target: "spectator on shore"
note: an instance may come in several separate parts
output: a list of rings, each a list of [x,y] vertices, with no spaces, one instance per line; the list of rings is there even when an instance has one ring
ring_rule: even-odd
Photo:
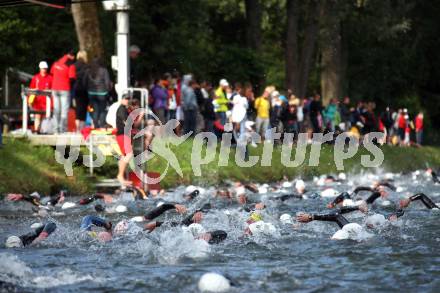
[[[71,86],[72,82],[76,79],[76,72],[74,62],[75,57],[72,49],[65,55],[55,62],[52,66],[50,71],[53,77],[52,84],[52,91],[54,106],[54,111],[55,133],[63,133],[67,131],[67,122],[68,112],[70,104],[70,96]]]
[[[167,81],[166,82],[167,77],[165,75],[163,80],[157,79],[154,81],[154,85],[152,89],[151,90],[151,95],[153,99],[153,109],[154,113],[162,124],[165,124],[166,122],[167,103],[168,99],[168,91],[166,87]]]
[[[244,137],[246,130],[246,124],[247,119],[246,115],[248,106],[248,101],[246,97],[242,96],[243,89],[240,83],[235,83],[235,91],[232,97],[233,108],[232,109],[232,121],[234,124],[234,130],[239,133],[239,137],[235,139]]]
[[[322,114],[323,108],[321,100],[321,96],[319,94],[315,94],[312,101],[310,102],[309,109],[309,115],[313,130],[313,133],[320,133],[322,130]]]
[[[415,122],[416,141],[416,142],[418,145],[422,145],[423,141],[423,137],[424,119],[424,114],[421,112],[420,111],[416,117]]]
[[[388,144],[389,142],[390,144],[392,136],[394,135],[393,126],[394,122],[393,121],[393,114],[389,107],[386,107],[385,111],[381,114],[380,118],[381,124],[382,122],[384,132],[386,136],[386,140]]]
[[[269,121],[270,115],[270,103],[269,99],[270,93],[268,88],[266,88],[263,93],[263,95],[255,100],[254,106],[256,110],[257,114],[256,121],[256,133],[258,134],[264,139],[266,135],[266,133],[267,129],[268,131],[270,119]]]
[[[405,132],[407,125],[407,121],[405,115],[407,115],[407,109],[401,110],[400,108],[399,111],[397,118],[398,132],[399,141],[402,146],[404,144],[405,136]]]
[[[87,90],[85,86],[86,81],[85,81],[87,69],[87,65],[88,59],[86,51],[81,50],[77,54],[77,59],[74,65],[75,67],[77,79],[76,80],[73,87],[73,96],[75,103],[76,121],[75,119],[76,131],[79,132],[84,128],[86,119],[89,102]]]
[[[350,99],[347,95],[346,97],[344,97],[343,101],[339,106],[339,111],[341,120],[340,127],[341,131],[347,131],[351,128],[350,121]]]
[[[141,52],[140,48],[136,45],[131,45],[129,49],[130,65],[130,85],[133,87],[138,87],[139,85],[139,80],[140,76],[138,63],[138,59]]]
[[[271,98],[270,119],[270,125],[271,129],[275,129],[273,131],[277,132],[281,132],[282,128],[280,123],[281,119],[280,120],[283,108],[283,103],[280,98],[280,93],[276,90],[271,93]],[[274,135],[270,135],[271,139]],[[269,132],[272,133],[272,130]]]
[[[219,86],[215,92],[216,98],[214,102],[215,108],[215,110],[219,117],[222,125],[225,125],[227,120],[226,113],[228,111],[228,107],[229,101],[227,95],[227,90],[229,86],[229,82],[225,79],[221,79],[219,83]]]
[[[197,100],[194,89],[196,86],[196,82],[193,80],[191,75],[184,75],[182,83],[182,107],[184,114],[184,135],[192,131],[192,135],[195,135],[196,127],[196,118],[198,107]]]
[[[111,83],[108,70],[104,67],[101,61],[97,58],[92,60],[92,61],[87,71],[86,76],[86,83],[85,83],[89,98],[91,106],[93,107],[92,117],[95,128],[101,128],[105,127],[106,108],[109,100],[109,96],[108,94],[111,89]]]
[[[336,126],[338,126],[341,120],[340,117],[338,106],[338,102],[335,98],[331,98],[330,102],[323,112],[324,116],[325,126],[325,128],[332,132],[335,131]]]
[[[201,111],[202,117],[203,115],[205,129],[203,130],[206,132],[214,132],[214,123],[216,120],[216,113],[215,113],[213,101],[214,101],[215,94],[210,83],[206,83],[204,89],[208,96],[205,100],[203,110]]]
[[[297,111],[297,106],[295,102],[294,101],[290,101],[286,107],[284,107],[281,117],[281,120],[283,124],[285,134],[286,133],[291,133],[295,135],[295,139],[296,139],[299,132],[298,118]]]
[[[52,87],[52,76],[48,72],[48,65],[46,61],[41,61],[39,64],[39,73],[33,76],[29,87],[30,89],[45,90],[50,90]],[[46,112],[47,108],[47,95],[31,95],[29,98],[29,104],[31,104],[32,108],[36,111]],[[35,117],[34,131],[39,132],[40,130],[42,114],[36,112]],[[52,105],[51,99],[50,97],[49,102]],[[49,107],[53,107],[50,104]]]
[[[247,117],[248,120],[255,121],[256,117],[256,113],[254,105],[255,101],[255,96],[253,91],[252,84],[248,83],[247,82],[244,86],[243,95],[247,98],[248,102]]]

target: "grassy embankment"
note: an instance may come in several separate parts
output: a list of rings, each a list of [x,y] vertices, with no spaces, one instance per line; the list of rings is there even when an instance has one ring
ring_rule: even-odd
[[[250,148],[250,155],[261,157],[255,166],[248,168],[239,168],[235,162],[235,148],[231,149],[229,156],[221,157],[227,165],[218,167],[219,159],[219,145],[214,149],[207,150],[209,154],[214,155],[214,160],[208,164],[201,166],[201,176],[195,176],[191,166],[192,141],[187,141],[178,146],[170,146],[178,159],[183,174],[181,178],[174,169],[170,167],[161,185],[166,188],[182,184],[198,184],[205,185],[218,184],[227,180],[240,180],[256,182],[270,182],[278,180],[286,176],[290,178],[297,176],[308,178],[315,175],[337,173],[332,146],[324,145],[320,153],[319,166],[309,167],[310,147],[308,145],[304,163],[297,167],[286,167],[280,161],[287,162],[286,158],[282,159],[280,146],[274,149],[270,166],[261,166],[262,145],[256,148]],[[78,165],[74,167],[74,177],[66,177],[63,166],[56,162],[53,147],[34,147],[24,140],[14,140],[8,139],[4,148],[0,150],[0,193],[13,192],[29,192],[37,190],[41,192],[48,192],[51,185],[55,184],[66,187],[78,194],[93,192],[93,183],[96,179],[88,176],[86,167]],[[382,148],[384,155],[384,161],[381,168],[391,172],[402,172],[440,165],[440,147],[406,148],[390,147],[386,146]],[[358,153],[353,157],[344,161],[345,173],[355,173],[369,169],[374,172],[373,168],[362,168],[361,163],[361,155],[371,154],[361,147]],[[114,178],[117,170],[116,159],[108,158],[104,166],[96,170],[97,178]],[[168,162],[163,158],[156,155],[148,163],[149,171],[163,172],[166,168]],[[206,155],[207,148],[203,148],[202,157]],[[295,159],[295,149],[294,147],[291,160]]]

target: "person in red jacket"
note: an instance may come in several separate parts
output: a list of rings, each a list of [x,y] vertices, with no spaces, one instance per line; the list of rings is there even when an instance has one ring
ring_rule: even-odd
[[[415,126],[416,138],[416,142],[418,145],[422,145],[423,137],[423,131],[424,125],[423,127],[424,114],[420,112],[416,117],[415,120]]]
[[[53,93],[54,110],[55,126],[55,133],[63,133],[67,131],[67,122],[68,112],[70,104],[70,96],[71,86],[72,82],[76,79],[76,72],[74,64],[75,57],[73,51],[71,51],[65,55],[53,64],[51,69],[51,73],[53,77],[52,87]]]
[[[34,75],[32,79],[29,87],[30,89],[45,90],[50,90],[52,87],[52,76],[48,72],[48,63],[42,60],[39,64],[39,68],[40,70],[38,74]],[[31,95],[29,98],[29,103],[35,111],[46,111],[47,103],[47,96],[43,95]],[[39,113],[35,115],[34,129],[37,133],[40,129],[41,121],[42,114]],[[51,98],[48,103],[52,104]],[[49,106],[52,107],[52,105]]]

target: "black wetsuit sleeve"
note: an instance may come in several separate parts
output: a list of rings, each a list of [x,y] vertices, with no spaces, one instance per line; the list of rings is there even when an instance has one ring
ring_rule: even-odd
[[[371,204],[381,196],[380,192],[375,192],[369,196],[366,201],[367,204]]]
[[[321,221],[327,221],[336,222],[340,228],[341,228],[347,224],[349,223],[349,221],[339,213],[331,213],[333,214],[316,215],[312,215],[312,219],[314,220]]]
[[[431,174],[432,178],[435,184],[436,183],[440,183],[440,181],[436,172],[432,171]]]
[[[398,209],[396,212],[388,216],[387,215],[387,219],[390,219],[392,216],[396,216],[398,218],[402,217],[404,214],[404,210],[402,209]]]
[[[193,223],[193,219],[192,219],[193,217],[196,212],[195,212],[191,214],[184,219],[181,223],[181,225],[189,226],[190,225]]]
[[[302,195],[294,194],[286,194],[279,196],[274,198],[274,199],[282,201],[284,201],[294,198],[301,199],[303,198]]]
[[[148,220],[152,220],[159,216],[168,210],[173,209],[175,208],[175,204],[169,203],[165,203],[160,206],[152,210],[145,215],[145,219]]]
[[[362,186],[358,187],[352,192],[356,194],[362,191],[365,191],[374,192],[374,189],[370,187],[369,187]]]
[[[339,209],[339,213],[342,214],[350,213],[351,212],[360,210],[358,206],[348,206],[346,207],[342,207]]]
[[[24,246],[26,246],[32,243],[43,231],[47,233],[49,235],[54,232],[56,228],[56,224],[52,222],[50,222],[42,226],[27,234],[23,235],[19,237],[21,240]]]
[[[95,195],[85,198],[79,200],[78,204],[81,205],[86,205],[96,200],[96,196]]]
[[[394,185],[388,182],[381,182],[380,181],[379,186],[383,186],[389,188],[391,190],[396,191],[397,189]]]
[[[28,195],[24,195],[23,198],[23,200],[27,201],[36,206],[40,206],[41,204],[39,200],[39,199],[36,198]]]
[[[421,200],[422,202],[428,209],[439,208],[428,196],[423,193],[418,193],[420,194],[416,194],[410,197],[410,200],[413,201],[417,200]]]
[[[257,190],[254,186],[247,184],[243,186],[245,187],[245,188],[250,191],[254,193],[258,193],[258,188]]]
[[[336,205],[344,201],[344,199],[350,199],[350,195],[346,192],[344,192],[340,194],[332,201],[333,206],[334,205]]]
[[[58,196],[52,196],[49,201],[50,205],[55,206],[59,201],[61,197],[61,195],[56,195]]]
[[[225,231],[221,230],[217,230],[215,231],[209,232],[211,235],[211,239],[209,240],[209,244],[217,244],[221,242],[227,238],[227,233]]]

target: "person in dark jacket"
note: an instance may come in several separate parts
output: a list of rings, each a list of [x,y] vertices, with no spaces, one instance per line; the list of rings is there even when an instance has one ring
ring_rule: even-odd
[[[85,80],[87,69],[87,52],[82,50],[77,53],[77,60],[74,65],[76,70],[76,74],[77,78],[74,84],[73,89],[73,95],[75,102],[76,118],[75,122],[76,126],[76,131],[79,132],[84,128],[87,113],[87,109],[89,102],[87,91],[85,84]]]
[[[108,70],[104,67],[99,59],[95,58],[91,63],[87,71],[86,80],[86,86],[91,105],[93,108],[92,117],[94,124],[94,128],[100,128],[105,127],[106,108],[108,101],[108,93],[111,88],[111,83]]]
[[[168,95],[168,91],[166,87],[163,85],[164,80],[156,79],[153,87],[151,90],[151,95],[154,101],[153,105],[153,109],[155,114],[158,118],[162,124],[165,124],[167,107]]]

